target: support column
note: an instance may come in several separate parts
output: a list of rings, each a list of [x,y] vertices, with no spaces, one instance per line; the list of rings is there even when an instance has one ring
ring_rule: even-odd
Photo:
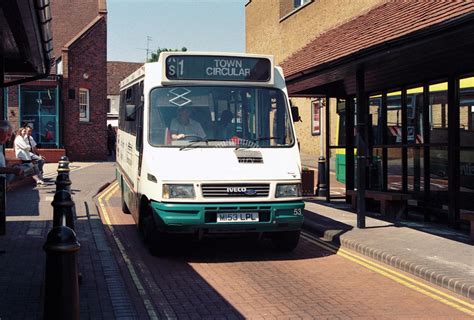
[[[346,190],[354,190],[354,112],[353,108],[354,108],[353,97],[346,97],[345,106],[345,122],[346,126],[345,128],[346,142],[345,140],[346,148]],[[346,195],[346,202],[350,203],[352,197]]]
[[[366,188],[367,144],[367,129],[368,107],[365,91],[365,76],[364,67],[360,66],[356,73],[356,87],[357,109],[357,228],[365,228],[366,224],[366,207],[365,194]]]
[[[4,177],[0,177],[0,235],[4,235],[6,231],[6,181]],[[0,120],[4,120],[4,103],[5,99],[4,94],[4,59],[2,49],[2,44],[0,41]],[[5,147],[4,144],[0,151],[5,155]]]
[[[429,86],[428,84],[424,84],[423,89],[423,146],[423,156],[424,178],[424,220],[429,222],[430,218],[430,212],[429,208],[430,198],[430,146],[429,148],[430,141],[430,137],[429,108],[430,104],[429,99],[430,99]]]
[[[459,128],[460,124],[459,115],[459,80],[453,76],[448,77],[448,160],[448,187],[449,209],[448,219],[450,227],[457,227],[459,220],[459,209],[458,196],[460,188],[459,178],[460,170],[460,137]]]
[[[402,154],[402,192],[407,194],[408,190],[408,152],[407,147],[408,141],[407,118],[407,96],[406,89],[402,88],[401,98],[402,130],[402,150],[401,148]],[[406,215],[406,211],[404,214]]]
[[[387,191],[388,181],[388,151],[386,146],[388,143],[388,138],[387,115],[387,94],[385,91],[382,95],[381,117],[382,125],[382,145],[384,146],[382,150],[382,191]]]
[[[330,97],[326,95],[325,100],[325,136],[326,140],[325,144],[326,152],[326,184],[327,188],[326,201],[330,203],[330,185],[331,187],[330,178],[330,131],[331,133],[330,124]]]

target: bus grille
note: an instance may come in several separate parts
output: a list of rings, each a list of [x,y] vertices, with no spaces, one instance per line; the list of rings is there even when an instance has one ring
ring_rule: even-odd
[[[202,194],[204,198],[232,197],[268,197],[270,188],[269,184],[231,184],[227,185],[217,184],[202,184]]]

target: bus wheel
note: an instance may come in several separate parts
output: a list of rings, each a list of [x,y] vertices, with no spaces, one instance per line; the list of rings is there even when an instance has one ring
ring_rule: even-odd
[[[292,231],[278,232],[273,235],[272,240],[273,243],[278,250],[287,251],[293,251],[296,247],[299,241],[300,236],[300,232],[299,230],[297,231]]]
[[[146,204],[147,205],[143,205],[143,210],[140,214],[140,218],[141,226],[138,226],[142,232],[144,240],[148,247],[151,254],[157,256],[161,255],[164,250],[164,237],[162,233],[157,228],[154,220],[152,214],[153,214],[152,210],[150,206]]]
[[[121,188],[121,206],[122,212],[126,214],[130,214],[130,211],[125,201],[124,200],[124,195],[123,188]]]

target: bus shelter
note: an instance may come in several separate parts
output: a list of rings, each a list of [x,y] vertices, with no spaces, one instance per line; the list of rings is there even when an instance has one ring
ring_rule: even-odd
[[[381,197],[398,198],[406,202],[427,219],[438,219],[457,227],[462,211],[474,211],[474,107],[474,7],[473,2],[388,2],[356,18],[320,35],[283,62],[289,93],[293,97],[323,97],[326,101],[325,116],[325,150],[326,168],[334,166],[333,158],[343,158],[344,166],[338,166],[337,176],[344,176],[346,194],[353,194],[357,201],[358,227],[365,227],[366,198],[377,192]],[[330,184],[330,170],[326,170],[326,182]],[[337,105],[328,103],[330,98],[337,98]],[[330,126],[336,119],[338,126]],[[327,200],[332,198],[328,191]]]
[[[26,82],[46,77],[50,71],[50,63],[52,47],[51,17],[49,0],[2,0],[0,8],[0,119],[4,120],[6,116],[5,103],[6,105],[5,93],[6,87],[20,84]],[[6,187],[4,178],[0,178],[0,235],[4,234],[6,221],[5,214],[5,199]],[[15,80],[5,82],[5,75],[16,75]]]

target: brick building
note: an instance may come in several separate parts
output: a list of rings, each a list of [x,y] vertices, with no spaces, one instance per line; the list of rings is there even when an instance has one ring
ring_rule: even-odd
[[[342,195],[331,188],[342,185],[346,195],[357,195],[358,226],[363,226],[366,205],[398,217],[420,214],[425,219],[445,222],[458,227],[474,217],[474,62],[471,55],[474,50],[474,3],[470,1],[389,1],[367,0],[356,1],[302,0],[251,0],[246,5],[246,47],[248,52],[271,53],[283,68],[289,94],[294,104],[299,105],[303,120],[297,127],[302,152],[326,156],[326,179],[330,190],[327,194],[327,202]],[[316,131],[314,114],[324,119],[320,140],[311,134]],[[355,198],[345,197],[355,205]]]
[[[108,107],[107,114],[107,124],[111,124],[114,128],[118,126],[118,119],[120,96],[120,82],[143,65],[143,63],[128,62],[114,61],[107,61],[107,103]]]
[[[33,126],[35,138],[42,149],[64,149],[71,160],[106,160],[107,70],[106,60],[107,46],[106,0],[51,0],[53,43],[54,48],[51,71],[51,76],[45,79],[7,88],[5,105],[6,117],[16,128],[29,123]],[[9,76],[8,80],[15,80],[15,76]]]

